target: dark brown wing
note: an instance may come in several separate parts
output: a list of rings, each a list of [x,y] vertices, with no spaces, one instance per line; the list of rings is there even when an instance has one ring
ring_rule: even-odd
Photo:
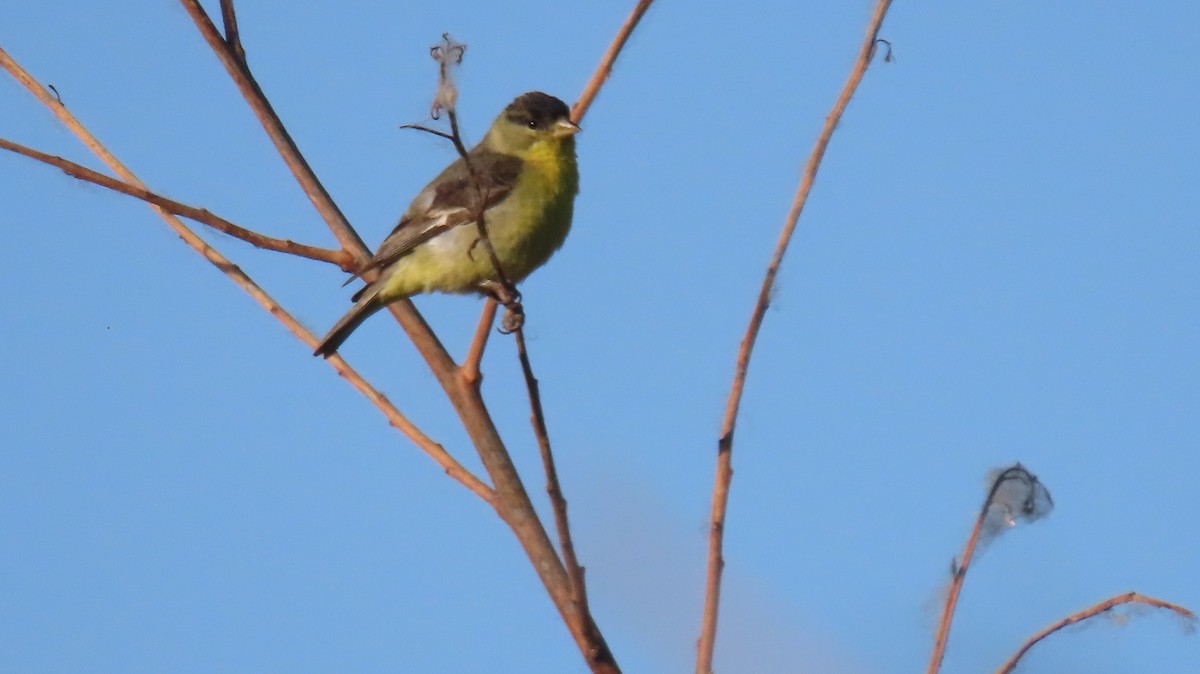
[[[395,228],[382,243],[370,263],[349,279],[347,283],[370,270],[384,267],[401,258],[419,245],[454,227],[474,222],[472,205],[476,196],[467,164],[460,158],[449,166],[417,195]],[[470,152],[471,163],[479,180],[484,199],[484,210],[497,205],[510,194],[519,177],[522,161],[514,156],[497,153],[477,147]]]

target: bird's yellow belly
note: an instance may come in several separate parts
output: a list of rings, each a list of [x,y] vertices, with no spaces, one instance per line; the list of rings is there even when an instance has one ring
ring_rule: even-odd
[[[525,171],[513,192],[518,195],[531,194],[542,198],[507,199],[484,213],[490,239],[505,274],[510,281],[518,282],[546,262],[565,240],[571,224],[575,186],[574,181],[562,181],[563,176],[536,170]],[[474,222],[450,230],[417,247],[386,272],[388,276],[380,298],[386,302],[420,293],[437,292],[460,293],[479,291],[481,283],[498,279]]]

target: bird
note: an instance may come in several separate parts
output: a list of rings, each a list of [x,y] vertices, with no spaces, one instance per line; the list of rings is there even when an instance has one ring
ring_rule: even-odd
[[[563,245],[571,226],[575,198],[580,188],[574,136],[582,129],[570,119],[570,109],[561,99],[535,90],[518,96],[499,114],[481,141],[463,157],[453,162],[417,194],[393,230],[380,245],[372,259],[346,282],[378,269],[379,275],[353,295],[354,306],[332,327],[313,352],[317,356],[330,357],[366,319],[389,304],[415,295],[434,292],[498,294],[502,285],[475,223],[478,200],[482,200],[487,235],[506,278],[515,284],[543,265]]]

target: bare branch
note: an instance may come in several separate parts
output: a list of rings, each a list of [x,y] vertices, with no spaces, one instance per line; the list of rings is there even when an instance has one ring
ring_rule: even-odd
[[[1019,520],[1031,522],[1046,516],[1054,506],[1048,492],[1038,479],[1023,466],[1018,463],[1011,467],[994,473],[986,496],[961,556],[952,566],[952,576],[939,621],[927,674],[937,674],[943,661],[956,607],[966,575],[981,542],[1014,525]],[[990,534],[984,534],[990,523],[992,530]]]
[[[354,269],[351,257],[343,251],[326,249],[300,244],[290,240],[269,237],[241,227],[204,209],[197,208],[169,199],[138,186],[126,183],[73,162],[0,138],[0,149],[8,150],[58,168],[68,175],[142,200],[159,207],[170,213],[190,219],[261,248],[334,264],[349,272]]]
[[[1016,653],[997,670],[996,674],[1009,674],[1014,671],[1019,661],[1032,647],[1045,638],[1064,628],[1098,616],[1124,604],[1137,603],[1174,612],[1190,624],[1194,623],[1196,619],[1195,614],[1182,606],[1136,593],[1131,592],[1113,597],[1062,619],[1043,629],[1028,639]]]
[[[496,508],[496,495],[492,488],[488,486],[451,456],[441,445],[429,438],[394,406],[386,396],[372,386],[338,354],[332,354],[326,361],[357,390],[380,409],[390,424],[407,436],[441,466],[446,474],[462,484],[490,505]],[[321,339],[311,333],[306,333],[303,338],[308,348],[315,348]]]
[[[606,82],[618,57],[635,29],[653,2],[653,0],[639,0],[618,31],[577,101],[572,110],[572,121],[578,124],[586,114],[602,87]]]
[[[397,127],[401,129],[411,129],[425,132],[453,141],[454,137],[450,134],[418,124],[404,124]]]
[[[738,350],[735,371],[718,441],[718,453],[710,522],[705,598],[696,666],[697,674],[711,673],[719,609],[721,575],[724,567],[723,538],[730,485],[733,474],[731,460],[735,427],[752,351],[768,305],[777,273],[811,189],[831,137],[870,64],[878,33],[892,0],[878,0],[857,58],[849,76],[830,113],[810,155],[772,258],[767,268],[749,323]]]
[[[525,380],[531,407],[531,421],[542,458],[547,481],[546,489],[552,505],[563,561],[572,584],[575,601],[580,604],[585,614],[589,612],[583,569],[578,562],[569,526],[566,501],[559,483],[540,396],[540,388],[531,365],[522,328],[517,328],[514,333],[518,354]]]

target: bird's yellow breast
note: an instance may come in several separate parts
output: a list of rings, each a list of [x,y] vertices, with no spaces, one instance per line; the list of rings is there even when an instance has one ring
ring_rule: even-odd
[[[514,282],[522,280],[545,262],[564,242],[571,225],[574,198],[578,190],[578,173],[573,139],[549,139],[536,142],[516,153],[523,163],[517,182],[509,196],[484,213],[488,234],[506,275]],[[478,290],[481,282],[495,279],[494,268],[486,252],[478,245],[478,233],[474,223],[457,227],[421,245],[398,263],[385,283],[384,299],[389,300],[422,292],[469,292]]]

